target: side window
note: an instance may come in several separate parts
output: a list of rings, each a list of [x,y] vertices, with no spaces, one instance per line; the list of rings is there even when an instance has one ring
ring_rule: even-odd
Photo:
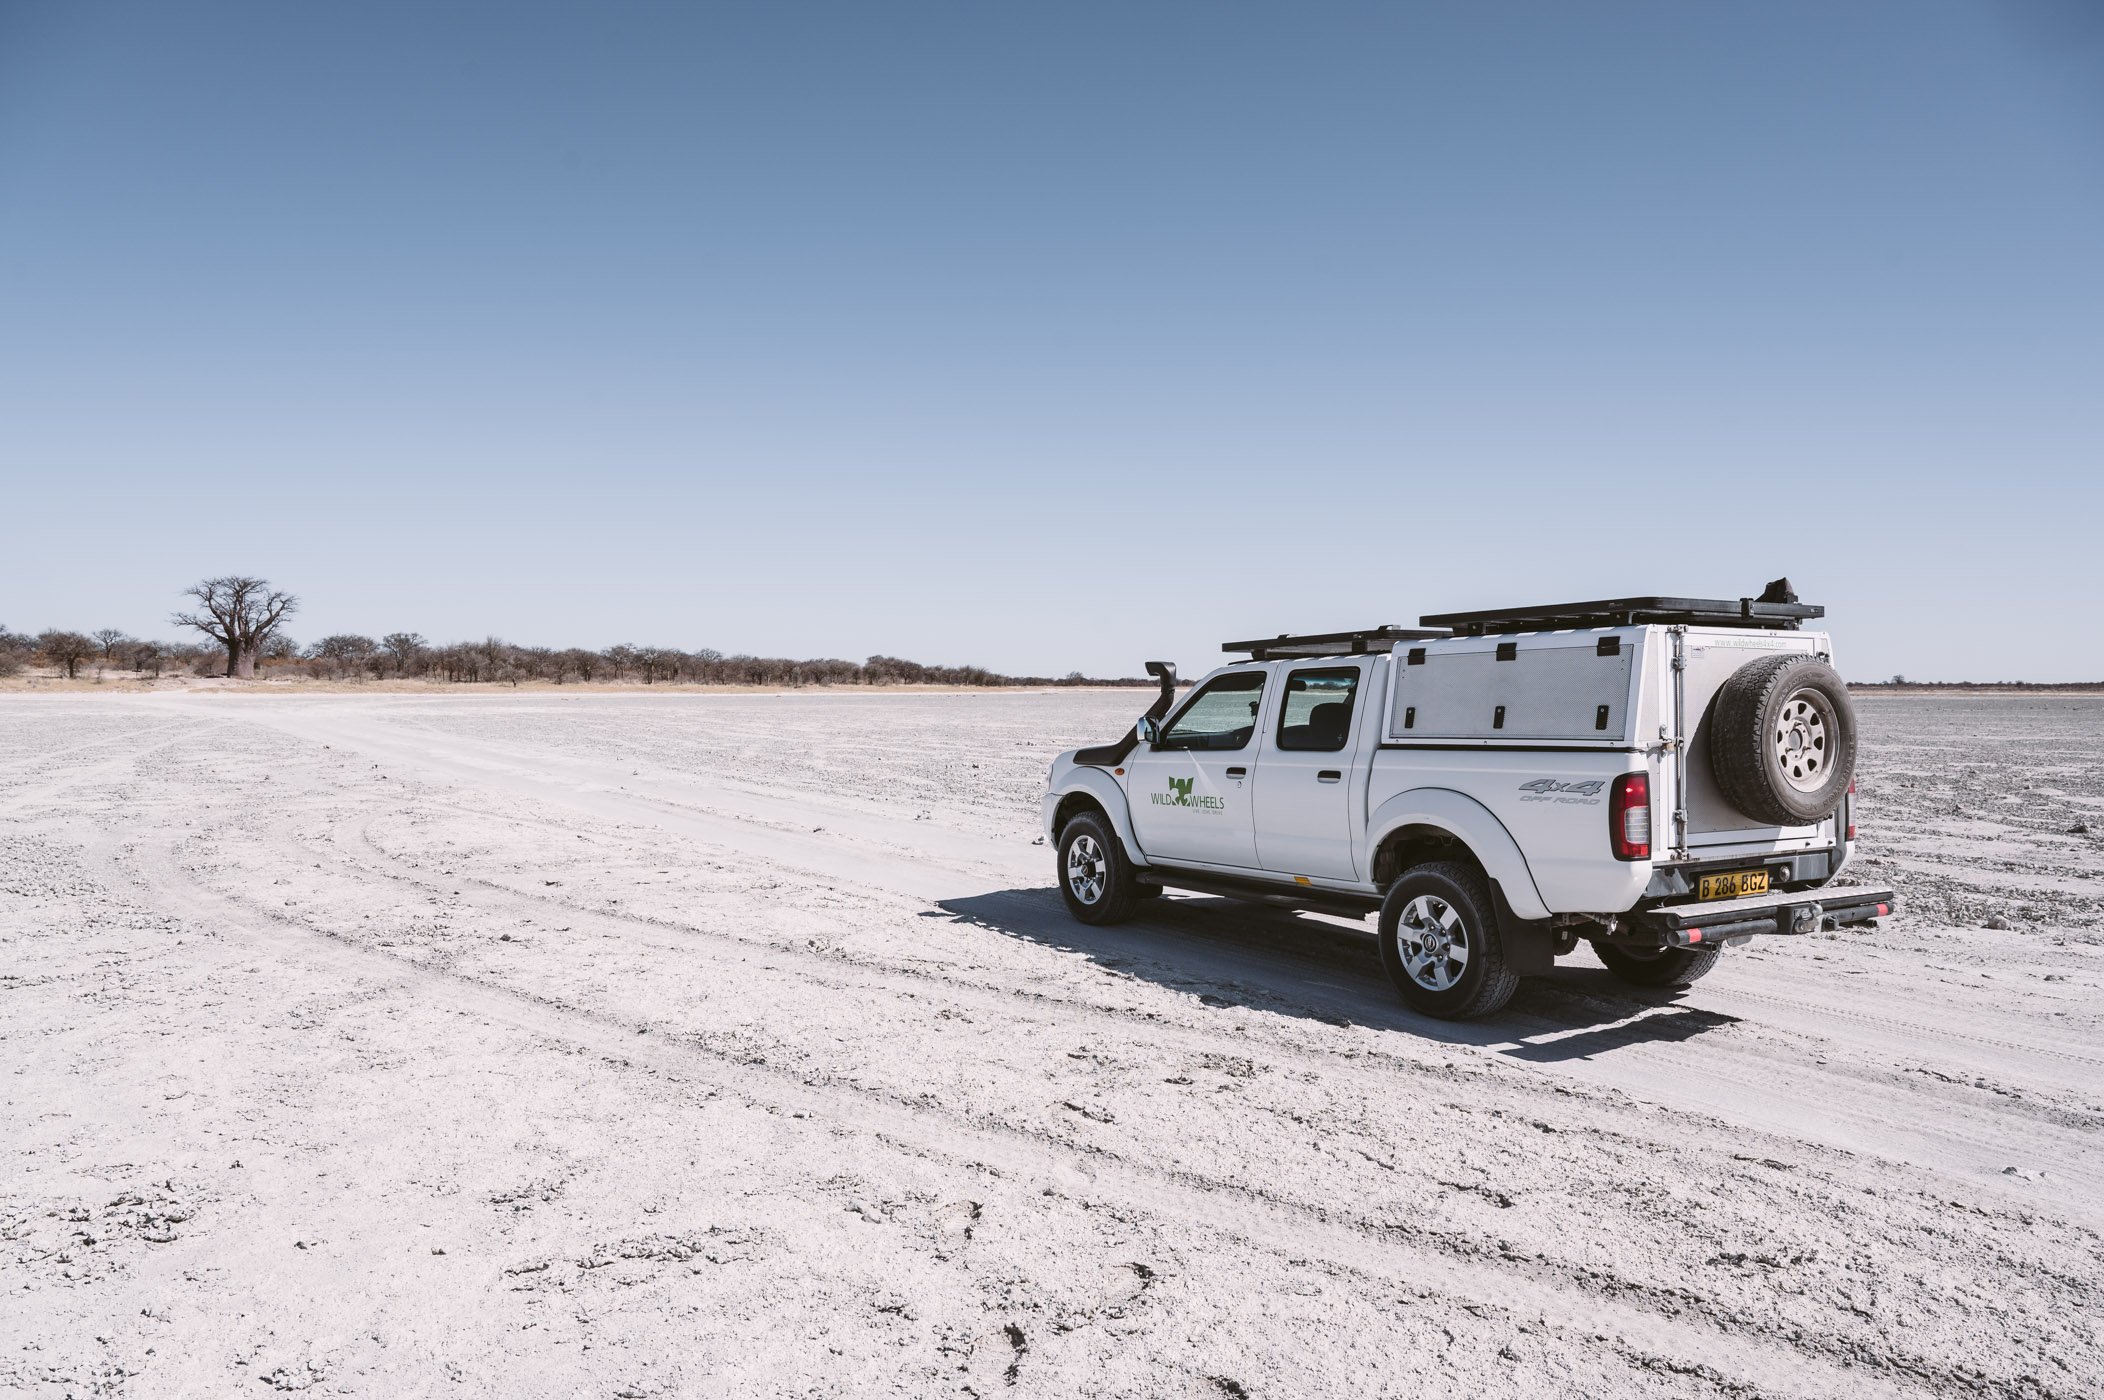
[[[1164,732],[1154,749],[1228,751],[1244,748],[1253,736],[1265,673],[1256,670],[1224,674],[1202,688]]]
[[[1360,671],[1359,667],[1294,671],[1288,676],[1281,706],[1277,743],[1279,750],[1331,752],[1342,750],[1348,743]]]

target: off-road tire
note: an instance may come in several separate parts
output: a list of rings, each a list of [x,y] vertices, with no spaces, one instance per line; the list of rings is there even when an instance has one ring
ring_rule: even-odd
[[[1517,989],[1520,978],[1507,967],[1487,878],[1470,864],[1444,861],[1422,864],[1405,871],[1388,890],[1379,913],[1378,936],[1383,963],[1405,1003],[1418,1012],[1435,1018],[1457,1020],[1491,1014],[1505,1006]],[[1423,942],[1412,945],[1406,918],[1415,913],[1422,928],[1441,907],[1454,913],[1464,937],[1465,961],[1456,969],[1450,956],[1442,957],[1429,976]],[[1445,979],[1448,986],[1428,985]]]
[[[1110,925],[1130,918],[1142,894],[1134,870],[1109,822],[1099,813],[1091,811],[1078,814],[1061,829],[1056,849],[1055,873],[1067,910],[1076,919],[1090,925]]]
[[[1595,953],[1610,972],[1620,980],[1631,985],[1656,988],[1685,987],[1705,976],[1716,964],[1723,952],[1722,947],[1684,948],[1639,948],[1620,946],[1595,941],[1592,946]]]
[[[1774,826],[1801,826],[1821,821],[1839,810],[1853,776],[1857,752],[1856,717],[1844,682],[1830,666],[1814,657],[1793,654],[1766,657],[1739,668],[1718,691],[1708,729],[1712,773],[1726,801],[1745,816]]]

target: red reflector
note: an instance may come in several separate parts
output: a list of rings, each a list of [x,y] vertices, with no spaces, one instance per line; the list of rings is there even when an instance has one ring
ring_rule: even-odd
[[[1703,932],[1700,928],[1687,930],[1687,935],[1689,943],[1701,943],[1703,936]]]
[[[1857,839],[1857,826],[1853,823],[1849,823],[1846,829],[1846,840],[1853,842]]]
[[[1647,860],[1651,854],[1651,812],[1647,774],[1642,773],[1623,774],[1614,781],[1609,807],[1611,849],[1616,858],[1624,861]]]
[[[1881,903],[1876,906],[1878,916],[1882,917],[1889,915],[1890,910],[1887,904]]]

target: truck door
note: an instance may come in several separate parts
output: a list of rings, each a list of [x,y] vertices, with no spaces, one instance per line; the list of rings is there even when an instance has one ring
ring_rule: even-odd
[[[1227,671],[1202,685],[1168,723],[1155,745],[1142,745],[1127,759],[1129,809],[1140,848],[1151,859],[1254,868],[1256,861],[1249,778],[1267,671],[1253,668]]]
[[[1261,868],[1283,874],[1349,880],[1357,878],[1353,849],[1351,811],[1356,702],[1364,685],[1365,663],[1327,663],[1280,669],[1283,683],[1275,709],[1276,718],[1259,754],[1254,793],[1256,838]]]

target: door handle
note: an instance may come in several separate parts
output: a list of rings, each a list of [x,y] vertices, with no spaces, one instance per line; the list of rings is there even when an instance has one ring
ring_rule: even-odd
[[[1243,766],[1228,767],[1225,771],[1225,775],[1230,778],[1241,778],[1246,777],[1247,772],[1247,768]]]
[[[1317,774],[1318,781],[1332,783],[1341,781],[1341,770],[1320,770]]]

